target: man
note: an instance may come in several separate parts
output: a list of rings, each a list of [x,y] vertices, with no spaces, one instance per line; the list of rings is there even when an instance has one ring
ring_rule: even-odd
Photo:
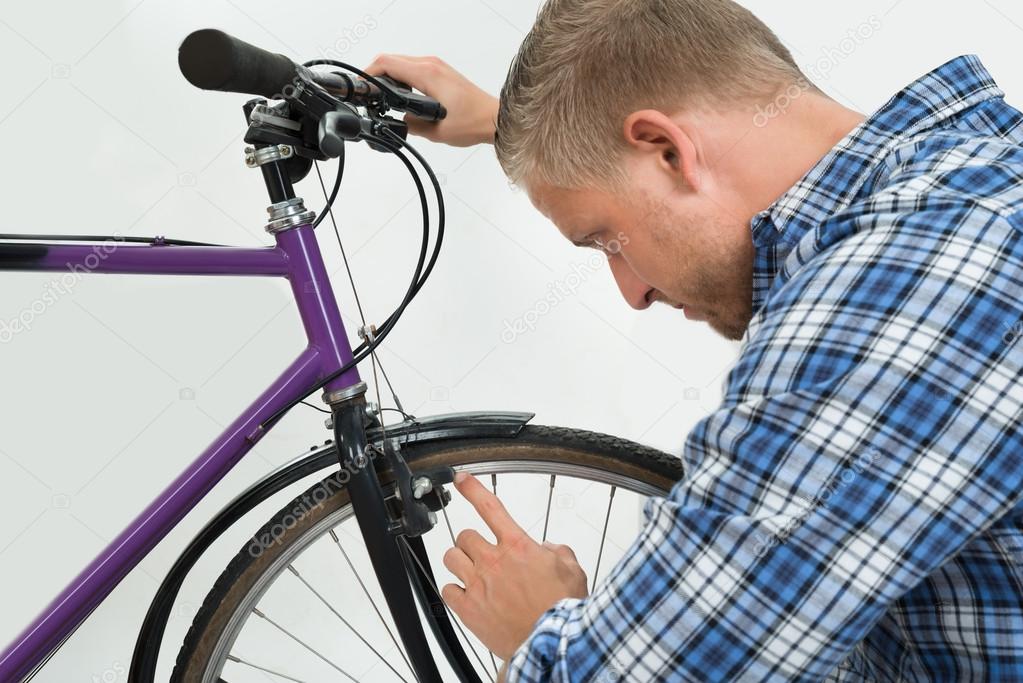
[[[448,105],[451,117],[436,125],[410,121],[412,133],[460,146],[494,141],[501,166],[569,240],[603,249],[624,298],[637,309],[664,301],[743,345],[719,409],[698,422],[685,441],[686,476],[665,499],[650,500],[642,533],[607,579],[589,597],[570,549],[532,542],[477,480],[465,476],[456,484],[496,533],[496,545],[472,531],[462,533],[444,562],[464,584],[443,589],[447,602],[484,643],[505,660],[507,681],[716,681],[720,680],[939,681],[1023,681],[1023,345],[1012,331],[1023,329],[1023,114],[1010,106],[976,55],[955,57],[907,86],[869,117],[840,106],[808,82],[774,33],[731,0],[551,0],[541,11],[510,69],[498,103],[437,59],[381,55],[369,70],[407,81]]]

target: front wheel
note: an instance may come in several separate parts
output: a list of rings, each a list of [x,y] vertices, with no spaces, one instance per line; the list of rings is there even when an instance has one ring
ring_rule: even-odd
[[[275,515],[240,551],[219,578],[199,610],[177,658],[171,682],[204,683],[259,681],[407,681],[417,680],[396,637],[339,473],[334,473],[305,491]],[[401,449],[413,472],[447,466],[476,475],[496,492],[522,527],[536,538],[571,545],[593,584],[613,567],[635,536],[642,519],[642,504],[648,496],[663,496],[682,476],[681,462],[674,456],[616,437],[573,429],[527,425],[515,437],[462,439],[406,444]],[[423,537],[437,581],[431,592],[454,580],[439,560],[461,528],[485,529],[467,502],[455,494],[435,528]],[[501,663],[455,619],[458,641],[446,646],[464,649],[482,681],[493,680]],[[435,643],[435,657],[446,681],[456,679]]]

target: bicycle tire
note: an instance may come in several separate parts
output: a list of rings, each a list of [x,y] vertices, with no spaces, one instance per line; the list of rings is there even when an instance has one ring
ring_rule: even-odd
[[[528,424],[516,436],[465,438],[407,444],[401,450],[413,471],[446,466],[478,467],[489,464],[530,463],[532,467],[569,467],[593,473],[594,478],[620,477],[624,482],[640,483],[638,493],[663,496],[683,475],[681,460],[664,452],[617,437],[583,430]],[[171,683],[191,683],[207,680],[209,663],[231,622],[261,583],[277,558],[287,553],[324,519],[344,508],[348,503],[347,492],[336,471],[298,495],[267,522],[253,538],[265,537],[271,530],[285,528],[284,518],[315,489],[334,488],[334,493],[287,530],[270,549],[254,557],[248,545],[242,547],[217,580],[198,611],[180,649],[171,678]]]

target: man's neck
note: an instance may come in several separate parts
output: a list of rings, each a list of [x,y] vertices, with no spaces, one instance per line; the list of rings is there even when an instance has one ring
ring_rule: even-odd
[[[863,115],[823,96],[807,92],[792,100],[786,109],[760,109],[726,115],[724,126],[711,142],[707,154],[717,177],[726,179],[733,193],[745,207],[749,218],[768,207],[794,185],[845,136],[867,118]]]

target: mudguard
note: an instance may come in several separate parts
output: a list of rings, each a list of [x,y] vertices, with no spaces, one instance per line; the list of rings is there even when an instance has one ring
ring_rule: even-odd
[[[226,530],[263,500],[305,477],[320,470],[340,467],[334,443],[328,440],[322,445],[311,449],[253,484],[223,508],[194,538],[178,558],[155,595],[139,633],[128,678],[130,683],[153,683],[165,626],[180,588],[191,569],[201,556]],[[512,412],[464,412],[412,419],[385,427],[388,439],[399,438],[403,444],[466,438],[513,437],[532,419],[534,413]],[[367,428],[368,443],[379,442],[381,434],[377,426]]]

